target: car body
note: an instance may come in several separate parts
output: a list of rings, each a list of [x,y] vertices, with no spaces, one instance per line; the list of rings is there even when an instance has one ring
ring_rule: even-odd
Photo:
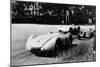
[[[94,31],[90,29],[86,29],[88,30],[80,31],[78,34],[78,39],[85,39],[92,38],[94,35]]]
[[[73,35],[77,35],[78,34],[80,30],[80,26],[75,25],[71,25],[69,26],[59,26],[58,31],[60,32],[64,32],[65,33],[69,32]]]
[[[34,35],[30,35],[28,39],[27,38],[26,49],[32,52],[33,53],[39,54],[44,52],[47,51],[53,51],[57,52],[58,50],[68,46],[72,44],[72,37],[70,33],[64,34],[57,32],[59,33],[51,33],[53,32],[47,34],[36,36],[38,37],[34,37]]]

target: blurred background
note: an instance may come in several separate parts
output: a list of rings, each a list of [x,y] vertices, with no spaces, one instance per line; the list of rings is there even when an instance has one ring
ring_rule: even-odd
[[[38,24],[88,24],[92,25],[90,24],[95,24],[96,22],[96,6],[87,5],[83,5],[69,4],[60,4],[54,3],[38,2],[32,2],[20,1],[12,0],[11,3],[11,11],[12,23],[20,23],[31,24],[35,24],[33,23]]]

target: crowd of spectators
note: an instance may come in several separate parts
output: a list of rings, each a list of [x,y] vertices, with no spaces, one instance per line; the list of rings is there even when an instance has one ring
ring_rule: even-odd
[[[63,4],[52,3],[38,2],[34,2],[18,1],[13,1],[15,2],[11,2],[11,9],[12,23],[30,23],[45,24],[91,24],[95,23],[96,19],[96,8],[95,6],[85,5],[79,5]]]

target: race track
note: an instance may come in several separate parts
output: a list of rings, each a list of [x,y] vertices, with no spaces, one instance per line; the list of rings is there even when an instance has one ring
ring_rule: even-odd
[[[73,62],[88,61],[93,61],[94,59],[93,52],[94,42],[94,38],[87,40],[82,40],[74,39],[72,47],[71,47],[67,50],[62,51],[61,54],[60,54],[56,57],[47,57],[35,56],[35,54],[33,54],[27,50],[25,49],[26,41],[29,35],[33,33],[34,34],[36,34],[36,36],[41,34],[45,34],[51,31],[56,32],[57,28],[57,26],[47,26],[48,28],[43,27],[45,26],[40,26],[36,27],[38,26],[35,27],[35,25],[31,26],[33,25],[28,26],[26,25],[18,25],[12,24],[12,34],[11,38],[12,36],[11,49],[11,65],[13,66],[24,65],[28,65],[41,64],[54,63],[69,62]],[[84,53],[82,54],[79,53],[82,51],[83,49]]]

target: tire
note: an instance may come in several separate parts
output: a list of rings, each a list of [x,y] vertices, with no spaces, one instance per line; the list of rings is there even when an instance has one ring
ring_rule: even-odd
[[[70,40],[69,39],[69,43],[68,47],[70,47],[72,45],[72,41]]]
[[[56,41],[55,48],[55,53],[58,54],[62,51],[63,45],[62,47],[63,44],[60,38],[59,37]]]
[[[78,39],[81,40],[81,38],[79,34],[78,35]]]
[[[90,36],[91,39],[94,35],[94,33],[91,33]]]
[[[71,46],[72,44],[73,39],[71,34],[70,33],[69,39],[68,43],[69,41],[69,45],[67,46]]]

